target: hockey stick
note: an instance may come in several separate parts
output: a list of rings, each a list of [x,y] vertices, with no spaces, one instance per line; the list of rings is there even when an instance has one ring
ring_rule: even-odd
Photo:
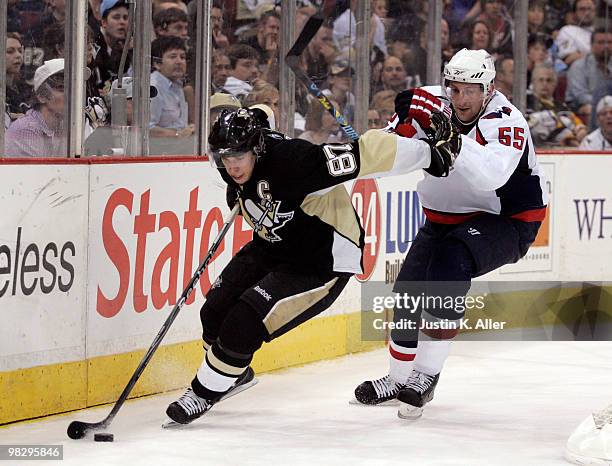
[[[302,83],[310,94],[316,98],[335,119],[349,138],[354,141],[358,139],[359,135],[346,119],[343,114],[339,112],[306,73],[300,68],[299,59],[303,51],[324,22],[323,7],[318,12],[309,18],[293,46],[286,55],[286,62],[295,75],[298,81]]]
[[[124,403],[127,399],[129,394],[148,364],[153,355],[161,343],[181,309],[199,281],[201,275],[208,265],[238,213],[239,207],[237,203],[228,218],[217,235],[206,256],[198,268],[169,315],[141,361],[107,417],[100,422],[90,423],[79,421],[74,421],[69,424],[67,431],[67,435],[72,439],[81,439],[91,431],[104,429],[109,426]]]

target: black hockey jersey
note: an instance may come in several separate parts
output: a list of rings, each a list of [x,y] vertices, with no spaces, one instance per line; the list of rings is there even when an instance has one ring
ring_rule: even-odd
[[[401,174],[428,167],[430,163],[430,147],[423,141],[405,138],[379,130],[372,130],[365,133],[358,142],[315,145],[300,139],[283,140],[267,146],[266,152],[259,157],[250,180],[239,186],[221,169],[222,176],[231,187],[237,190],[241,214],[254,230],[254,243],[273,258],[299,270],[314,270],[356,273],[362,273],[362,254],[364,243],[364,233],[343,182],[360,177],[372,177]]]

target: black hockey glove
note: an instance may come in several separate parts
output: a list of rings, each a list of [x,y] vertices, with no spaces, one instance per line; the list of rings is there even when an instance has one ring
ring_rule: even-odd
[[[238,200],[239,195],[238,194],[238,188],[232,185],[228,184],[226,190],[226,201],[228,206],[230,210],[232,210]]]
[[[395,98],[395,112],[399,119],[399,123],[404,123],[408,116],[408,115],[413,97],[413,90],[412,89],[408,90],[405,90],[397,94]]]
[[[431,151],[431,165],[424,170],[435,177],[446,177],[454,164],[457,157],[461,149],[461,135],[450,119],[440,112],[432,112],[431,119],[431,125],[428,132],[428,138],[423,140],[429,144]]]

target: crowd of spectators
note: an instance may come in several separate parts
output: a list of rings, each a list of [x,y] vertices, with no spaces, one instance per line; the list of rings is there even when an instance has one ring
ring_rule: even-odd
[[[537,146],[568,146],[599,150],[611,145],[612,95],[612,27],[608,23],[611,8],[605,0],[530,0],[528,11],[528,96],[526,112]],[[64,130],[62,112],[58,112],[63,71],[66,0],[8,0],[6,51],[6,156],[51,155]],[[280,0],[215,0],[211,12],[211,115],[238,105],[265,105],[275,126],[279,121],[279,60],[281,33]],[[151,138],[182,139],[193,137],[197,109],[195,99],[196,0],[153,0],[151,59],[151,113],[149,126]],[[368,128],[383,127],[393,112],[393,99],[399,91],[428,84],[426,76],[428,24],[429,0],[372,0],[369,41],[371,73],[368,118]],[[460,48],[486,49],[495,58],[497,73],[495,88],[513,100],[513,49],[515,0],[445,0],[440,30],[442,67]],[[132,42],[126,44],[128,25],[128,4],[123,0],[88,0],[86,138],[111,123],[112,89],[116,88],[123,48],[129,48],[124,70],[131,91]],[[332,13],[300,56],[301,67],[350,121],[354,118],[356,96],[352,93],[356,58],[356,0],[338,0]],[[296,88],[295,135],[316,142],[345,140],[334,119],[298,84]],[[318,0],[297,0],[296,35],[318,7]],[[46,143],[30,144],[15,142],[34,127]]]

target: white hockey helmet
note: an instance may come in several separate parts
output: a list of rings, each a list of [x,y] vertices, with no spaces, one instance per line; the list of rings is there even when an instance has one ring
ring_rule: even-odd
[[[485,102],[492,95],[494,87],[494,81],[496,73],[494,62],[490,54],[485,49],[475,50],[469,50],[465,48],[456,53],[444,67],[444,87],[447,88],[447,81],[482,84],[485,97]]]

